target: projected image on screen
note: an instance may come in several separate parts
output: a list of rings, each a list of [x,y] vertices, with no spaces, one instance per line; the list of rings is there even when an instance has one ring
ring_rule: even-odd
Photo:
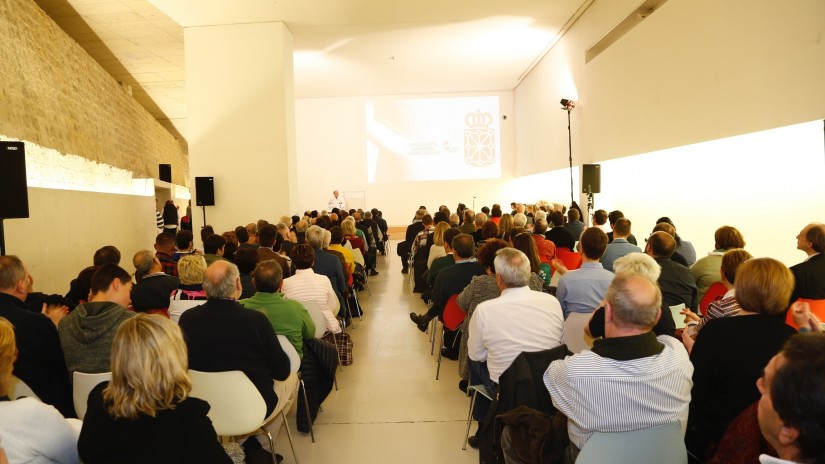
[[[416,99],[380,98],[368,101],[365,108],[366,120],[368,177],[369,183],[390,183],[402,181],[418,181],[499,178],[501,169],[500,151],[499,98],[494,96],[482,97],[471,97]]]

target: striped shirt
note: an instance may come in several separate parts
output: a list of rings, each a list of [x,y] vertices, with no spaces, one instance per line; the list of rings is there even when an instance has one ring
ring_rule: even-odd
[[[333,333],[338,333],[342,330],[336,316],[340,306],[338,298],[329,280],[325,275],[317,274],[311,269],[298,269],[293,276],[283,280],[282,289],[285,298],[301,302],[312,301],[317,303],[326,321],[326,329]]]
[[[680,341],[672,337],[662,335],[655,338],[665,347],[659,354],[628,360],[619,360],[601,356],[590,350],[586,350],[565,359],[552,362],[544,375],[544,382],[551,396],[554,406],[568,417],[568,432],[571,442],[580,450],[594,432],[619,432],[637,430],[679,421],[685,431],[691,394],[693,367],[685,349]]]

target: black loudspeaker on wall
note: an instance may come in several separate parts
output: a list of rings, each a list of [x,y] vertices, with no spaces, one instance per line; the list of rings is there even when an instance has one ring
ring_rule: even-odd
[[[600,164],[584,164],[582,167],[582,193],[600,193]],[[590,192],[588,192],[588,184],[590,187]]]
[[[214,181],[213,177],[196,177],[195,188],[196,186],[196,206],[215,206],[214,191]]]
[[[159,164],[159,179],[162,181],[172,183],[171,164]]]
[[[29,214],[25,156],[25,147],[23,142],[0,142],[0,218],[28,218]]]

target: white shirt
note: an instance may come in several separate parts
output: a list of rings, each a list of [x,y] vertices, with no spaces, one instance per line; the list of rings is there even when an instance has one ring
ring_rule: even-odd
[[[551,362],[544,376],[544,382],[551,396],[554,406],[568,417],[568,432],[571,442],[581,450],[593,432],[620,432],[637,430],[679,421],[684,434],[691,396],[693,368],[683,344],[673,337],[662,335],[656,339],[665,346],[662,352],[656,355],[625,361],[600,356],[589,349],[565,359]]]
[[[785,460],[764,454],[759,456],[759,460],[760,464],[797,464],[793,461]]]
[[[553,348],[561,344],[563,329],[563,317],[561,307],[557,299],[551,295],[532,290],[526,287],[505,289],[499,297],[478,304],[469,324],[468,354],[470,359],[477,361],[486,361],[491,380],[497,383],[500,376],[521,352],[534,352]]]
[[[0,445],[4,450],[10,463],[19,463],[48,464],[53,463],[74,464],[79,462],[77,447],[80,427],[74,427],[53,407],[33,398],[22,398],[17,400],[0,402]]]
[[[298,301],[312,301],[317,303],[326,321],[326,327],[328,331],[335,333],[341,332],[341,328],[336,316],[340,307],[339,301],[331,285],[329,278],[324,275],[316,274],[310,267],[309,269],[297,269],[295,275],[284,280],[282,286],[282,291],[285,298]]]
[[[340,196],[336,198],[334,196],[329,200],[328,205],[328,210],[330,210],[330,212],[333,208],[344,209],[345,209],[346,205],[346,203],[343,198],[343,197]]]

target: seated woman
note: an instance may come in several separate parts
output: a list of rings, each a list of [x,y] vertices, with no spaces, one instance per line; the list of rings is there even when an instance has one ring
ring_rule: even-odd
[[[722,226],[716,230],[714,235],[715,241],[714,251],[696,261],[691,268],[691,273],[695,281],[697,288],[697,301],[701,301],[705,294],[713,283],[720,281],[719,271],[723,254],[730,249],[735,249],[744,248],[746,243],[742,235],[735,227],[727,226]]]
[[[61,463],[71,464],[78,463],[77,442],[80,421],[72,420],[76,426],[64,418],[53,406],[47,405],[34,398],[22,398],[10,401],[8,396],[12,378],[13,366],[18,356],[14,328],[8,320],[0,317],[0,436],[8,461],[12,463]]]
[[[344,234],[344,239],[350,242],[353,250],[358,249],[365,258],[367,252],[367,248],[365,243],[363,239],[356,235],[357,232],[355,226],[354,220],[350,219],[342,221],[341,227]]]
[[[712,452],[728,425],[747,407],[761,397],[755,384],[766,364],[781,348],[786,340],[796,331],[786,324],[781,316],[788,307],[794,281],[791,271],[780,262],[770,258],[748,259],[736,272],[736,298],[740,306],[739,316],[714,319],[707,323],[697,337],[690,356],[694,366],[693,383],[687,431],[685,442],[689,453],[702,462]]]
[[[484,268],[487,274],[473,277],[471,281],[459,295],[457,301],[459,307],[467,313],[463,323],[458,356],[460,381],[458,387],[465,392],[469,381],[469,362],[467,345],[469,334],[469,322],[478,304],[491,299],[497,298],[501,292],[496,282],[494,261],[497,251],[509,246],[504,240],[494,239],[485,243],[478,251],[478,261]],[[541,291],[542,287],[542,280],[533,272],[528,285],[532,290]]]
[[[207,267],[206,261],[202,255],[188,255],[181,258],[178,264],[178,276],[180,280],[180,284],[178,288],[171,293],[168,311],[170,319],[177,323],[183,313],[187,310],[200,305],[208,299],[202,285]]]
[[[723,255],[720,273],[724,285],[727,290],[723,297],[712,302],[708,307],[705,316],[701,317],[688,309],[682,311],[687,321],[695,322],[699,324],[689,323],[688,327],[683,332],[682,339],[689,353],[699,332],[709,320],[725,317],[739,316],[741,309],[736,299],[734,284],[736,273],[741,264],[752,258],[752,255],[743,249],[733,249],[728,251]]]
[[[506,213],[501,216],[501,217],[498,223],[498,237],[506,241],[505,235],[511,230],[515,227],[514,224],[513,218],[510,214]]]
[[[318,305],[325,319],[327,331],[333,333],[340,333],[342,329],[336,317],[340,308],[339,300],[328,278],[324,275],[315,273],[312,268],[315,258],[315,250],[308,244],[299,244],[292,249],[291,258],[297,270],[293,276],[283,280],[282,289],[285,298],[302,302],[312,301]]]
[[[111,360],[112,364],[112,380],[98,385],[89,393],[88,406],[77,447],[84,464],[107,463],[232,463],[220,444],[213,426],[207,415],[209,403],[189,396],[192,386],[187,373],[188,354],[179,326],[164,318],[156,315],[141,314],[122,323],[113,340]]]
[[[430,248],[427,263],[427,269],[431,267],[433,261],[438,258],[446,255],[446,251],[444,247],[444,232],[450,228],[449,224],[445,222],[439,222],[435,227],[433,235],[433,244]]]

